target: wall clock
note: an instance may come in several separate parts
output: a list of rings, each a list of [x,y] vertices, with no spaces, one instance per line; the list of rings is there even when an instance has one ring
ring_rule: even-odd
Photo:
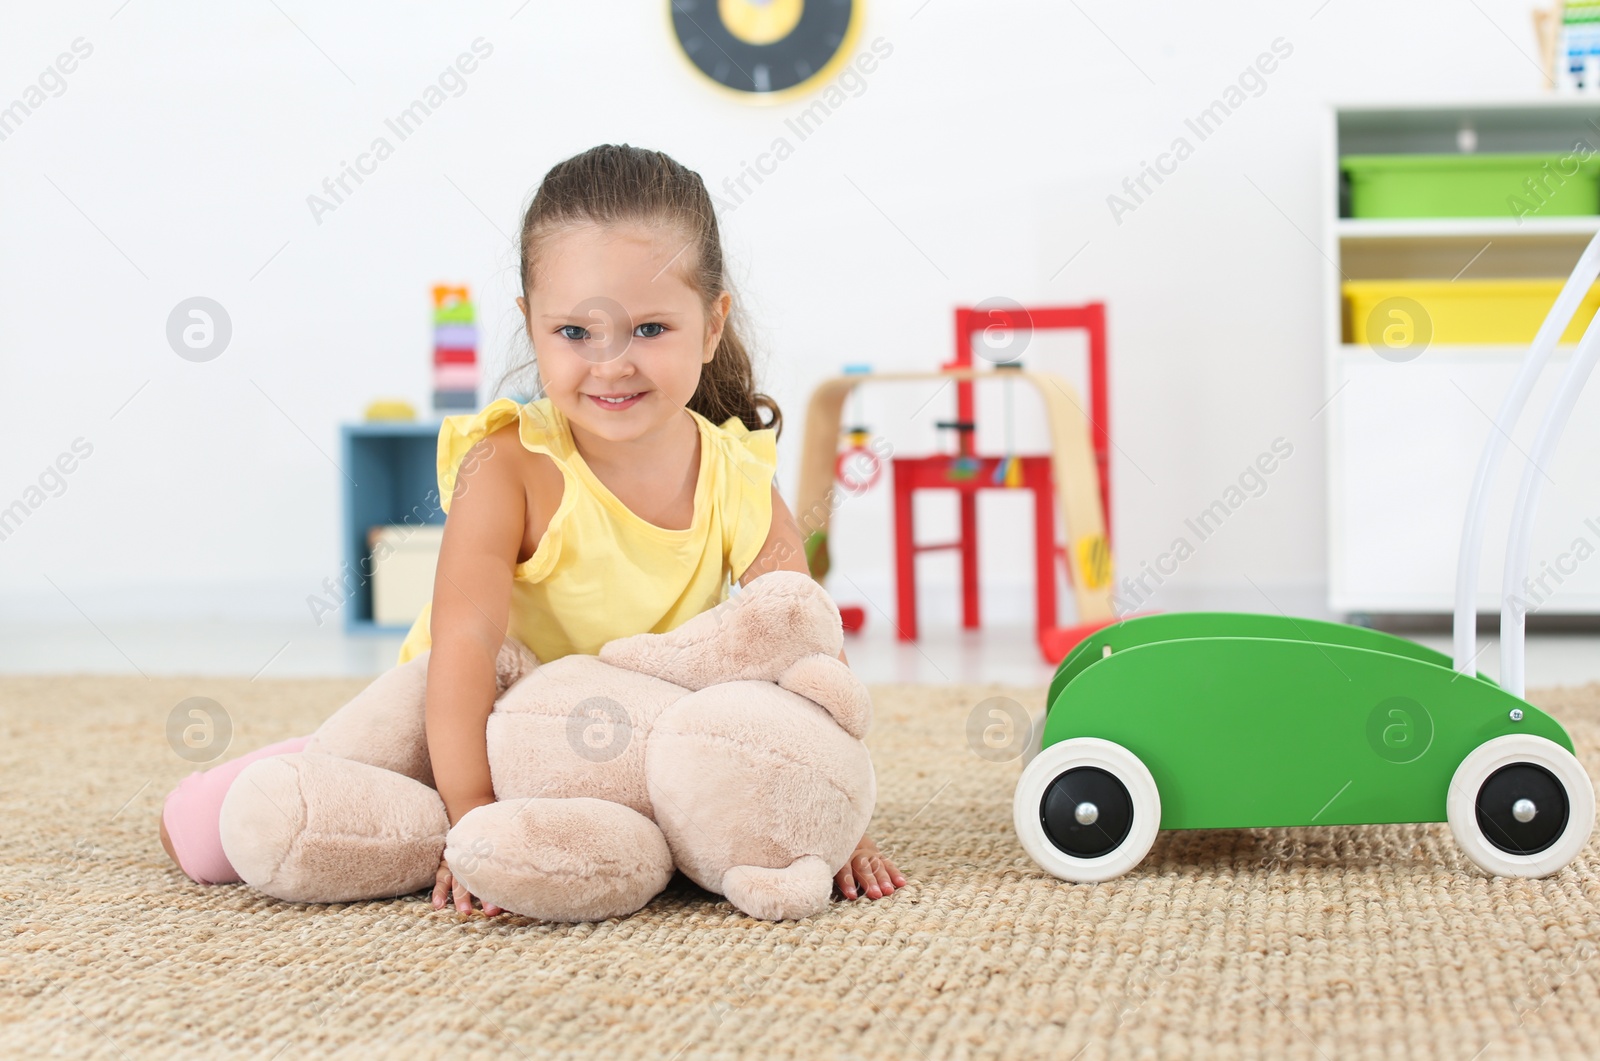
[[[859,27],[863,0],[669,0],[673,36],[693,67],[716,84],[747,99],[772,98],[800,93],[828,79],[846,59]]]

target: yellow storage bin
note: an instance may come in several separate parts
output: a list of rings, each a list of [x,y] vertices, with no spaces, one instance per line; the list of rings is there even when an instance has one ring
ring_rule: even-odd
[[[1414,344],[1524,344],[1532,341],[1565,281],[1559,278],[1479,280],[1376,280],[1348,281],[1343,284],[1344,342],[1394,348]],[[1575,344],[1600,306],[1600,282],[1588,291],[1561,341]]]

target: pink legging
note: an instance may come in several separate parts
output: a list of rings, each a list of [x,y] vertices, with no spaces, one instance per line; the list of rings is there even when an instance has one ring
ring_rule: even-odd
[[[302,751],[311,739],[309,735],[283,741],[267,746],[204,771],[191,772],[168,796],[163,807],[162,819],[181,870],[199,884],[218,884],[238,882],[242,879],[229,862],[221,845],[219,823],[221,805],[229,787],[246,766],[262,758]]]

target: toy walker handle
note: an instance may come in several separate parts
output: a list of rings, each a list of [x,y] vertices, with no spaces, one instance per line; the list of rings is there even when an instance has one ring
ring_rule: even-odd
[[[1507,547],[1502,594],[1501,634],[1501,687],[1521,698],[1525,687],[1525,603],[1516,596],[1526,582],[1530,562],[1532,529],[1547,468],[1579,397],[1600,355],[1600,313],[1586,330],[1540,426],[1514,503]]]
[[[1588,244],[1537,333],[1515,381],[1501,405],[1482,451],[1469,497],[1458,561],[1454,620],[1453,661],[1456,672],[1472,675],[1475,656],[1477,583],[1489,489],[1511,433],[1546,362],[1591,285],[1600,275],[1600,235],[1598,231]],[[1523,614],[1513,598],[1527,571],[1530,533],[1537,506],[1543,465],[1553,453],[1571,411],[1600,352],[1599,313],[1586,330],[1556,396],[1542,421],[1531,458],[1519,488],[1508,542],[1502,596],[1502,688],[1520,697],[1523,692],[1524,634]]]

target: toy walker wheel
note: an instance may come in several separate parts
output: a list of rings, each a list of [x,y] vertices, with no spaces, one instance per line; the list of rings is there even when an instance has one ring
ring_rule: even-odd
[[[1039,753],[1042,749],[1042,741],[1044,728],[1048,715],[1048,711],[1039,711],[1030,715],[1030,732],[1022,757],[1022,764],[1025,769]]]
[[[1161,819],[1160,798],[1153,777],[1138,757],[1120,745],[1104,739],[1084,737],[1066,739],[1040,751],[1030,759],[1018,783],[1013,804],[1014,825],[1024,848],[1041,868],[1061,879],[1082,884],[1117,878],[1140,863],[1153,845]]]
[[[1570,863],[1584,848],[1594,825],[1596,809],[1594,790],[1584,767],[1572,754],[1549,739],[1529,734],[1508,734],[1487,741],[1470,752],[1455,771],[1447,795],[1447,820],[1456,841],[1470,860],[1491,875],[1534,878],[1551,875]]]

